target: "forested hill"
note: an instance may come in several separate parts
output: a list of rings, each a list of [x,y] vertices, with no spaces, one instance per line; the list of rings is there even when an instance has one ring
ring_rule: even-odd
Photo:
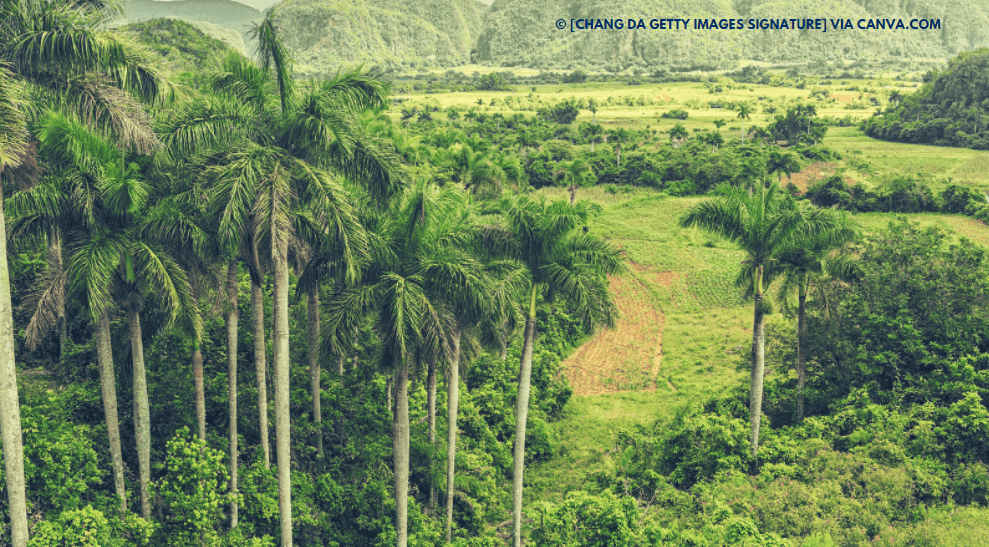
[[[223,56],[232,51],[245,52],[244,44],[239,35],[221,27],[200,28],[210,23],[192,22],[174,18],[160,18],[142,22],[129,24],[121,28],[121,31],[133,34],[141,44],[160,56],[160,60],[172,73],[177,73],[200,70],[204,67],[215,67]]]
[[[944,72],[932,72],[925,77],[925,84],[918,92],[902,96],[898,94],[890,96],[890,104],[881,114],[865,120],[861,126],[868,136],[899,142],[965,147],[989,151],[989,47],[978,50],[964,53],[951,60]]]
[[[480,33],[487,6],[474,0],[286,0],[278,4],[287,45],[295,51],[299,61],[315,69],[325,68],[330,69],[341,63],[353,62],[456,65],[470,63],[470,53]]]
[[[137,22],[172,16],[192,21],[201,21],[230,29],[242,34],[246,32],[254,22],[260,20],[262,16],[262,12],[254,8],[232,0],[184,0],[168,1],[146,0],[127,0],[124,5],[124,16],[128,22]]]
[[[779,62],[845,59],[864,56],[870,58],[905,57],[946,58],[961,51],[989,45],[989,0],[784,0],[764,2],[756,0],[554,0],[543,2],[524,0],[496,0],[477,46],[479,61],[486,63],[537,66],[557,66],[571,63],[595,65],[614,63],[623,66],[642,64],[647,66],[700,65],[743,59]],[[810,32],[730,30],[673,32],[653,30],[588,31],[571,33],[557,30],[553,24],[558,18],[612,18],[616,17],[655,18],[791,18],[795,17],[866,18],[942,18],[942,31],[846,31]]]

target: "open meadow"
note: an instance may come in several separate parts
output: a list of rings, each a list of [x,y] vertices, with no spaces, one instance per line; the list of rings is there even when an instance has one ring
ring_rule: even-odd
[[[728,139],[741,139],[743,124],[736,112],[724,107],[731,103],[746,102],[755,106],[751,119],[744,122],[746,133],[772,122],[774,115],[799,102],[810,102],[820,117],[847,118],[856,122],[873,115],[877,104],[886,105],[892,92],[907,93],[916,91],[916,84],[891,80],[832,80],[802,89],[735,82],[728,78],[715,77],[713,82],[646,83],[632,86],[619,83],[597,82],[578,84],[540,84],[533,86],[516,86],[513,91],[486,91],[404,94],[402,107],[456,108],[507,117],[518,113],[530,118],[539,110],[570,99],[585,104],[592,100],[597,103],[597,113],[581,109],[573,125],[594,120],[607,129],[647,130],[653,133],[654,144],[644,143],[641,148],[649,151],[669,139],[668,132],[675,124],[681,124],[692,134],[715,129],[715,121],[722,120],[726,123],[718,130]],[[804,171],[790,176],[801,190],[818,178],[840,171],[854,184],[870,186],[882,175],[903,175],[925,178],[933,190],[942,190],[950,181],[989,193],[989,151],[885,142],[867,137],[857,127],[830,127],[823,144],[843,156],[840,160],[806,165]],[[661,118],[663,114],[675,109],[687,111],[688,117],[684,120]],[[400,115],[400,108],[393,108],[389,114],[396,120]],[[434,117],[444,119],[442,112]]]

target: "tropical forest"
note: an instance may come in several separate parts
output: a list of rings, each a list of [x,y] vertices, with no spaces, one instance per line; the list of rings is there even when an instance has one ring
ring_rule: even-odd
[[[945,29],[853,43],[853,35],[713,34],[675,44],[664,33],[548,35],[557,17],[602,8],[595,2],[429,1],[244,0],[0,0],[0,547],[482,547],[519,546],[610,547],[917,547],[989,545],[989,45],[985,1],[925,2],[830,2],[849,13],[942,14]],[[702,8],[732,14],[778,14],[778,4],[735,0]]]

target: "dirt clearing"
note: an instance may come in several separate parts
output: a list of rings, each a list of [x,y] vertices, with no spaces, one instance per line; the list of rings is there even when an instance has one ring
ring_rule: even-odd
[[[572,354],[564,363],[564,369],[576,395],[592,395],[629,390],[654,389],[661,370],[662,350],[662,336],[665,319],[661,310],[656,307],[645,286],[633,276],[611,277],[611,287],[621,316],[613,329],[602,329]]]

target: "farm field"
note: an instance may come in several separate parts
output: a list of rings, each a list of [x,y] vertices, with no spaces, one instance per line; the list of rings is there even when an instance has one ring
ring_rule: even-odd
[[[742,132],[742,125],[735,112],[724,108],[709,106],[709,102],[745,101],[758,105],[751,119],[745,123],[746,130],[769,123],[774,117],[765,108],[781,110],[797,101],[807,101],[812,90],[751,84],[726,84],[723,93],[710,93],[704,83],[686,82],[628,86],[604,82],[580,84],[543,84],[530,87],[518,87],[512,92],[486,91],[403,95],[403,107],[432,107],[444,109],[455,106],[465,111],[470,109],[489,114],[533,116],[536,110],[569,99],[585,102],[592,99],[599,104],[597,114],[582,109],[572,127],[595,120],[607,129],[653,130],[657,143],[666,141],[669,129],[679,122],[692,134],[714,129],[715,119],[727,122],[720,130],[726,139],[740,139]],[[852,183],[870,185],[884,175],[904,175],[925,177],[934,191],[942,190],[947,180],[989,192],[989,151],[894,143],[872,139],[855,127],[830,127],[823,144],[842,155],[842,159],[831,165],[831,171],[841,170]],[[891,91],[913,92],[914,84],[880,86],[869,80],[849,80],[812,88],[830,93],[831,101],[813,100],[818,116],[866,118],[873,114],[875,107],[864,104],[870,96],[884,101]],[[674,109],[686,110],[689,117],[685,120],[663,119],[660,115]],[[400,115],[400,109],[394,108],[389,113],[396,120]],[[446,115],[438,113],[433,116],[443,119]],[[854,92],[848,88],[871,90]]]

